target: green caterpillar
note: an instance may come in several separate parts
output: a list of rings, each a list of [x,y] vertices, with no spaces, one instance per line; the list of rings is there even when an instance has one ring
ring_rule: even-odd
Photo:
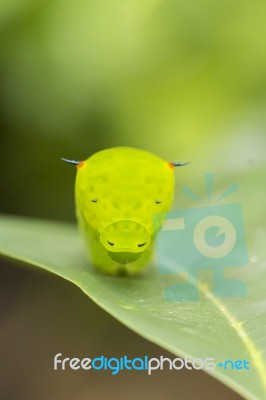
[[[174,194],[174,167],[184,165],[188,163],[168,163],[157,156],[143,150],[127,147],[116,147],[98,152],[84,161],[64,160],[77,166],[75,189],[76,210],[79,226],[84,236],[90,259],[94,266],[109,274],[116,274],[120,272],[135,273],[145,267],[151,258],[154,239],[172,205]]]

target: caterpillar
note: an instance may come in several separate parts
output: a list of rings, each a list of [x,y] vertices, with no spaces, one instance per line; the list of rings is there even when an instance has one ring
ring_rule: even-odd
[[[132,275],[143,269],[148,263],[152,256],[154,240],[168,212],[171,208],[174,196],[174,167],[189,164],[180,162],[168,162],[149,152],[139,149],[128,147],[115,147],[97,152],[84,161],[69,160],[62,158],[62,160],[77,166],[77,171],[75,185],[75,191],[76,213],[79,226],[84,237],[89,258],[95,267],[109,274],[127,273]]]

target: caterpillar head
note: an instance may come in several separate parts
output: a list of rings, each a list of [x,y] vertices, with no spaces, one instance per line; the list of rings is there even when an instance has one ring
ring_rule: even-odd
[[[101,151],[82,162],[67,160],[77,165],[77,173],[75,191],[77,210],[78,215],[92,230],[95,236],[112,259],[121,263],[126,263],[134,261],[141,256],[143,252],[149,248],[153,241],[157,232],[160,228],[164,216],[171,209],[174,193],[174,166],[185,165],[181,163],[169,163],[150,153],[142,150],[124,147],[119,147]]]

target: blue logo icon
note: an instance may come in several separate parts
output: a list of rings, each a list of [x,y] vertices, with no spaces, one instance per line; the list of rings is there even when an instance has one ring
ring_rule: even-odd
[[[218,297],[244,297],[247,293],[246,285],[239,280],[224,278],[224,268],[244,265],[248,264],[248,259],[241,206],[237,204],[216,205],[222,200],[237,189],[237,185],[233,184],[216,202],[206,206],[189,209],[173,211],[169,213],[157,238],[156,243],[157,264],[161,274],[187,274],[186,283],[178,283],[165,289],[164,295],[167,300],[174,301],[197,301],[199,297],[199,272],[203,270],[211,270],[213,274],[213,294]],[[209,202],[210,202],[213,174],[206,174],[206,185]],[[198,201],[203,201],[187,188],[183,188],[183,192]]]

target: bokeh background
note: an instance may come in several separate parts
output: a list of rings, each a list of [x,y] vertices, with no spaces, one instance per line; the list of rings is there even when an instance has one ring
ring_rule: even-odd
[[[234,180],[243,184],[242,201],[248,228],[255,228],[265,221],[265,216],[252,216],[252,209],[266,202],[261,188],[265,186],[266,164],[266,3],[261,0],[201,0],[75,0],[0,0],[0,212],[5,213],[75,222],[73,191],[75,169],[60,162],[60,156],[81,160],[101,149],[119,145],[135,146],[151,151],[170,161],[193,161],[190,166],[177,171],[177,205],[190,206],[190,200],[179,199],[178,193],[184,183],[198,193],[204,193],[203,175],[206,171],[216,173],[218,195]],[[71,355],[98,354],[160,355],[166,352],[142,339],[115,321],[69,284],[47,274],[4,262],[0,271],[0,336],[1,362],[0,398],[4,400],[25,399],[102,399],[110,395],[116,398],[190,399],[194,398],[239,399],[237,395],[203,373],[162,373],[150,378],[139,373],[114,377],[101,374],[91,376],[77,372],[57,374],[51,369],[53,354],[62,351]]]

